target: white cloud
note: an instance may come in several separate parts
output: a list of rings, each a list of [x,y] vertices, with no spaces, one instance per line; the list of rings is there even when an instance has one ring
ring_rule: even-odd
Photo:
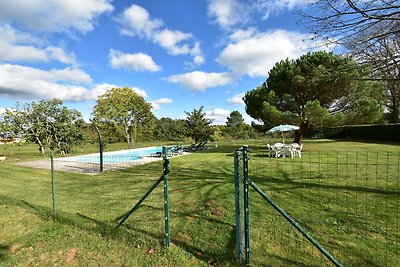
[[[193,63],[196,65],[200,65],[204,63],[205,61],[204,57],[202,56],[197,55],[197,57],[196,55],[193,59]]]
[[[192,47],[191,49],[188,43],[183,43],[181,42],[186,41],[192,38],[192,34],[188,33],[184,33],[180,31],[173,31],[166,29],[154,33],[154,41],[162,47],[166,49],[170,54],[175,55],[188,54],[192,54]]]
[[[45,46],[43,41],[35,37],[28,33],[21,32],[14,29],[8,25],[0,26],[0,35],[3,39],[0,43],[0,61],[17,62],[23,61],[28,62],[47,62],[54,60],[67,64],[76,64],[75,55],[72,53],[65,52],[62,48],[53,46]]]
[[[6,112],[6,108],[0,108],[0,116]]]
[[[111,49],[109,53],[109,60],[112,67],[118,69],[123,69],[137,71],[145,71],[156,72],[161,70],[162,68],[156,64],[153,60],[151,56],[144,54],[145,53],[129,54],[123,53],[119,51]]]
[[[316,43],[312,41],[310,35],[297,32],[292,32],[284,30],[276,30],[271,32],[259,33],[254,33],[252,36],[248,35],[238,35],[235,37],[242,36],[243,39],[236,38],[237,41],[228,45],[220,54],[218,58],[218,62],[223,65],[227,66],[232,70],[234,74],[239,75],[247,74],[251,77],[263,77],[267,76],[269,70],[279,61],[288,58],[296,58],[305,53],[316,49]]]
[[[256,15],[260,15],[263,20],[267,19],[271,14],[275,14],[282,10],[287,9],[291,10],[297,7],[303,6],[308,2],[312,2],[316,0],[249,0],[245,1],[235,0],[208,0],[208,16],[212,18],[214,22],[224,29],[234,29],[248,24],[252,22]]]
[[[0,67],[0,95],[11,97],[18,99],[24,98],[27,99],[47,99],[58,98],[62,100],[69,101],[96,100],[97,96],[103,93],[108,89],[114,87],[114,85],[105,84],[94,85],[89,89],[79,84],[92,82],[90,76],[81,70],[69,68],[63,69],[55,69],[47,71],[24,66],[7,64],[2,64]]]
[[[246,93],[239,93],[241,94],[237,94],[227,100],[228,103],[232,105],[243,105],[245,104],[243,100],[243,98],[245,94]]]
[[[51,47],[46,47],[45,50],[47,54],[49,59],[57,60],[58,61],[62,63],[69,64],[76,64],[75,55],[72,53],[66,53],[62,48],[58,47],[50,46]]]
[[[256,29],[251,27],[245,30],[238,30],[232,33],[229,37],[229,39],[233,42],[237,42],[246,39],[252,38],[257,32],[257,30]]]
[[[222,28],[230,28],[238,24],[244,24],[249,21],[250,15],[250,5],[242,3],[237,0],[210,0],[208,7],[208,15],[213,18],[215,23],[216,23]]]
[[[301,7],[306,5],[309,3],[317,1],[315,0],[257,0],[257,2],[254,6],[255,11],[256,10],[263,15],[263,19],[267,19],[271,14],[279,13],[278,12],[285,9],[292,10],[297,7]]]
[[[206,113],[205,117],[208,119],[212,119],[213,121],[213,123],[211,124],[218,125],[222,125],[226,124],[227,117],[230,115],[230,112],[231,111],[220,108],[214,108],[214,109],[210,111],[206,111]]]
[[[161,108],[161,104],[169,104],[173,102],[173,100],[168,98],[161,98],[161,99],[150,101],[149,102],[151,103],[153,110],[159,110]]]
[[[195,71],[187,73],[175,75],[168,77],[167,81],[174,83],[178,83],[180,85],[185,88],[190,89],[197,91],[204,91],[209,88],[213,87],[222,86],[227,84],[231,82],[232,78],[228,73],[216,73],[214,72],[208,73],[200,71]]]
[[[84,99],[81,100],[96,100],[98,97],[99,96],[104,94],[108,90],[112,88],[121,87],[113,84],[104,83],[102,84],[97,84],[93,85],[91,89],[86,94]],[[148,97],[146,91],[140,88],[136,87],[128,87],[130,88],[136,93],[144,98]]]
[[[59,32],[75,30],[84,33],[90,31],[94,28],[95,19],[102,14],[113,10],[113,7],[108,0],[87,0],[83,1],[79,0],[42,0],[38,1],[14,0],[12,1],[2,1],[0,11],[0,22],[12,23],[29,30],[43,31],[48,32]]]
[[[120,33],[124,35],[133,36],[138,36],[154,43],[165,49],[170,55],[190,55],[194,57],[199,56],[202,54],[199,43],[195,41],[193,36],[191,33],[187,33],[176,30],[172,30],[167,28],[162,20],[151,18],[147,10],[137,5],[133,4],[129,8],[125,9],[118,19],[117,19],[121,26]]]
[[[137,5],[133,5],[128,8],[124,10],[122,14],[118,19],[122,27],[121,30],[121,34],[132,36],[136,36],[151,38],[156,30],[163,26],[164,23],[158,19],[151,19],[149,14],[147,10]]]

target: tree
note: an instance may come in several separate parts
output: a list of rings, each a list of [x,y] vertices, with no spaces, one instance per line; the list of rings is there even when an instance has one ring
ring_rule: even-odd
[[[17,104],[16,108],[7,110],[4,116],[4,121],[10,128],[15,135],[20,136],[24,136],[27,140],[37,144],[41,153],[44,154],[46,148],[57,151],[62,154],[68,153],[73,146],[79,144],[84,141],[83,126],[84,122],[81,115],[77,110],[69,109],[62,105],[62,101],[57,99],[51,100],[42,100],[37,103],[33,102],[21,106]]]
[[[213,133],[213,130],[211,126],[210,126],[213,120],[205,118],[206,113],[202,111],[204,110],[202,105],[199,109],[195,109],[191,112],[186,112],[184,113],[188,116],[186,118],[187,136],[193,139],[195,143],[206,141],[208,140]]]
[[[225,131],[232,137],[236,139],[242,139],[247,137],[245,131],[246,125],[244,121],[244,119],[242,115],[239,111],[232,111],[227,119]]]
[[[400,58],[396,58],[400,53],[400,39],[394,36],[378,40],[373,44],[366,46],[354,47],[351,49],[352,53],[357,55],[363,62],[367,62],[371,69],[374,79],[382,80],[384,84],[384,88],[383,88],[386,99],[385,103],[387,110],[390,114],[389,119],[390,122],[400,122],[400,85],[399,81],[400,77]]]
[[[384,81],[385,85],[384,91],[387,98],[386,104],[387,108],[390,113],[390,122],[400,122],[400,85],[399,87],[400,73],[400,5],[398,0],[381,1],[371,0],[349,0],[343,1],[321,0],[311,2],[310,1],[309,12],[301,14],[305,17],[305,23],[316,36],[324,38],[329,42],[341,45],[350,54],[361,63],[367,65],[371,71],[371,79]]]
[[[342,124],[347,122],[356,123],[361,120],[375,120],[383,110],[381,104],[378,100],[374,101],[370,100],[375,98],[379,99],[372,87],[373,82],[360,79],[364,76],[363,68],[350,58],[326,52],[315,52],[302,56],[296,60],[284,60],[279,62],[270,70],[269,75],[264,84],[246,93],[244,99],[246,106],[246,112],[255,119],[264,123],[267,128],[288,123],[300,126],[300,130],[296,131],[295,142],[300,143],[305,132],[314,129],[336,124]],[[349,121],[348,115],[361,105],[354,105],[361,99],[370,105],[370,109],[358,112],[358,116],[353,116],[353,120]]]
[[[185,120],[180,119],[176,120],[169,118],[164,117],[156,121],[156,125],[157,125],[154,131],[154,137],[158,140],[164,140],[179,141],[183,140],[186,136],[186,124]]]
[[[93,121],[98,124],[104,124],[116,127],[122,127],[129,147],[133,147],[134,143],[137,138],[152,134],[152,131],[154,127],[154,116],[151,110],[151,104],[145,101],[143,97],[134,92],[131,88],[123,87],[125,88],[112,88],[98,98],[97,103],[93,109]]]
[[[346,45],[359,45],[372,44],[377,41],[390,37],[399,35],[400,29],[400,5],[398,0],[377,1],[375,0],[347,0],[343,1],[327,0],[320,0],[316,1],[311,1],[307,9],[310,13],[301,13],[306,19],[305,24],[309,27],[312,32],[318,36],[323,37],[328,41]]]

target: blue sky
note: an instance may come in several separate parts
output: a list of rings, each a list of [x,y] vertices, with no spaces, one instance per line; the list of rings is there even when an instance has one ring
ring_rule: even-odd
[[[158,117],[185,118],[185,111],[190,111],[203,105],[208,117],[214,119],[214,124],[224,124],[230,111],[239,110],[249,123],[252,119],[245,114],[242,97],[245,92],[261,84],[266,78],[269,70],[277,61],[287,58],[296,58],[308,51],[315,50],[316,44],[306,29],[297,23],[298,19],[293,13],[296,9],[306,8],[302,0],[249,0],[245,1],[229,0],[145,0],[141,1],[105,0],[0,0],[0,113],[6,108],[14,107],[17,101],[22,102],[44,99],[61,98],[68,107],[78,109],[87,121],[98,96],[111,87],[131,87],[153,105],[154,114]]]

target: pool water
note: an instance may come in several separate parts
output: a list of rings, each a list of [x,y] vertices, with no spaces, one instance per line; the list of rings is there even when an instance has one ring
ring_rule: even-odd
[[[150,155],[158,152],[162,152],[162,147],[145,147],[147,148],[142,148],[126,150],[107,152],[103,153],[103,163],[121,163],[128,162],[137,161],[141,159],[145,156],[150,156]],[[78,156],[61,158],[57,160],[68,161],[78,162],[91,163],[100,163],[100,157],[99,152],[95,154],[90,154]]]

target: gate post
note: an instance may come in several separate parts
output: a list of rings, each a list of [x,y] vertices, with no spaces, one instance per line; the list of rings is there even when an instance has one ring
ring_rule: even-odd
[[[236,256],[237,262],[240,262],[242,258],[241,233],[240,214],[241,216],[240,207],[240,173],[239,169],[240,165],[240,157],[241,151],[236,150],[234,154],[234,176],[235,182],[235,204],[236,226]]]
[[[244,222],[245,234],[244,232],[245,240],[245,256],[246,264],[250,264],[250,230],[249,209],[249,187],[248,166],[248,146],[246,145],[244,146],[243,147],[243,180],[244,202]]]
[[[168,182],[168,175],[170,171],[169,166],[168,154],[168,150],[167,146],[162,148],[163,160],[163,170],[164,190],[164,202],[165,222],[165,246],[168,248],[170,245],[170,234],[169,215],[169,203]]]

